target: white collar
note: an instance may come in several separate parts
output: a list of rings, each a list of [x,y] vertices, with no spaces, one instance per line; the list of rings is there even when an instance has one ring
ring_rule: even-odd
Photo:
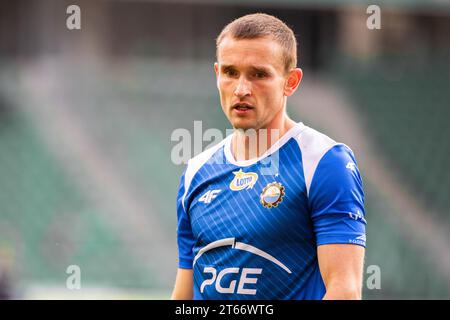
[[[230,134],[226,139],[224,146],[224,153],[227,161],[237,166],[244,167],[249,166],[257,162],[270,155],[279,149],[288,141],[293,137],[297,135],[307,127],[301,122],[300,122],[291,128],[279,139],[263,154],[259,157],[247,160],[237,161],[234,157],[231,151],[231,146],[232,138],[234,134]]]

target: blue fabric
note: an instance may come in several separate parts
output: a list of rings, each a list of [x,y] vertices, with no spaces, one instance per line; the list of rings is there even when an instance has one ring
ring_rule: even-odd
[[[273,155],[248,166],[240,167],[229,162],[224,155],[224,147],[219,148],[195,174],[185,191],[185,172],[181,179],[177,203],[178,217],[179,268],[194,268],[194,299],[321,299],[325,293],[325,288],[318,265],[317,245],[343,243],[365,246],[365,227],[364,196],[361,179],[353,153],[347,146],[340,144],[333,145],[317,163],[308,193],[303,170],[302,151],[297,140],[291,137],[277,152],[278,159]],[[284,195],[277,205],[270,208],[264,206],[261,201],[261,193],[272,183],[279,183],[263,198],[269,202],[280,198],[282,185]],[[278,170],[265,175],[263,169],[271,165],[270,158],[278,160]],[[221,244],[202,253],[210,243]],[[236,173],[241,170],[244,178],[236,180]]]

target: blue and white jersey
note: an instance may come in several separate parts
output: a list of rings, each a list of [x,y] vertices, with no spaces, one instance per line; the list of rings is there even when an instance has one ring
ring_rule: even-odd
[[[299,122],[285,134],[261,157],[246,161],[236,161],[231,152],[231,135],[218,144],[190,160],[181,179],[177,203],[178,229],[179,268],[193,268],[194,278],[194,299],[322,299],[325,293],[325,286],[319,270],[316,246],[327,244],[351,244],[365,246],[365,224],[364,197],[362,182],[354,155],[350,148]]]

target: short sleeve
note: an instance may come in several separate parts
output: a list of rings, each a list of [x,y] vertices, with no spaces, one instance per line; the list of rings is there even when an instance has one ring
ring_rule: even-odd
[[[194,238],[188,213],[183,203],[184,199],[185,191],[185,174],[183,173],[180,183],[177,199],[177,239],[179,260],[178,267],[185,269],[191,269],[193,266],[193,248],[195,239]]]
[[[364,195],[362,181],[353,152],[346,145],[338,144],[327,151],[319,162],[313,176],[309,192],[309,204],[311,211],[311,217],[318,246],[325,244],[354,244],[366,247],[366,235],[365,231],[366,223],[364,205]]]

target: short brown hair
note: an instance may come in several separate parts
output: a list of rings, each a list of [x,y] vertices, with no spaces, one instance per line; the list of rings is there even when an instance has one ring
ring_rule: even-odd
[[[234,20],[223,29],[216,40],[216,54],[218,57],[218,49],[221,42],[226,36],[230,36],[235,39],[254,39],[268,36],[273,38],[281,47],[283,51],[283,60],[286,73],[291,69],[296,67],[297,63],[297,44],[295,36],[291,28],[290,28],[282,21],[274,16],[262,13],[256,13],[243,16]]]

